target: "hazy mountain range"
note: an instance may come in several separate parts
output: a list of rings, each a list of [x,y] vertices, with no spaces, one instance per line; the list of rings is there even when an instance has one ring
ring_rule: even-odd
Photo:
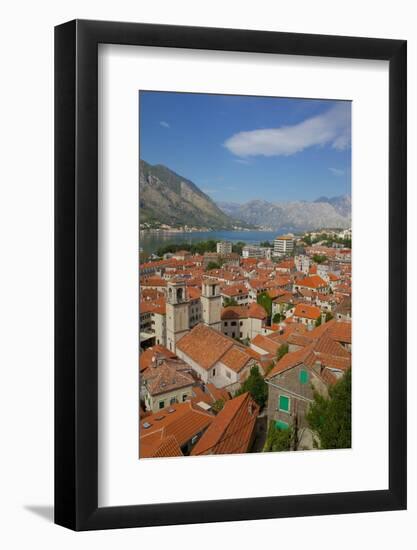
[[[225,213],[234,218],[270,230],[302,231],[323,228],[346,228],[351,226],[351,201],[348,195],[330,198],[322,197],[312,202],[306,201],[278,202],[272,202],[264,200],[252,200],[243,204],[230,202],[219,202],[218,205]]]
[[[177,174],[164,165],[151,165],[141,159],[139,184],[140,198],[140,224],[147,222],[151,224],[160,223],[175,226],[184,225],[216,229],[231,229],[237,225],[250,228],[257,227],[270,230],[301,231],[323,228],[348,228],[351,224],[351,201],[348,195],[330,198],[321,197],[314,201],[273,202],[264,200],[252,200],[243,204],[231,202],[222,202],[216,203],[191,181]]]

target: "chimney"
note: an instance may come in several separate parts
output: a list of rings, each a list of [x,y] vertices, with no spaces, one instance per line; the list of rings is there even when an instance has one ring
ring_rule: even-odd
[[[251,400],[249,400],[248,407],[248,411],[250,416],[254,415],[253,414],[253,404]]]
[[[321,374],[322,368],[322,364],[320,360],[316,360],[314,363],[313,369],[318,373]]]

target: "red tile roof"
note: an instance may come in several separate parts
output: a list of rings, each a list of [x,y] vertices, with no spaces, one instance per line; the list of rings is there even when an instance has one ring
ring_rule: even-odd
[[[158,344],[145,350],[139,355],[139,359],[140,369],[141,372],[150,366],[153,358],[155,357],[176,358],[175,354],[163,346]]]
[[[178,341],[176,345],[177,349],[184,353],[194,361],[207,370],[211,368],[233,345],[233,341],[214,329],[212,329],[203,324],[199,324]]]
[[[162,444],[164,444],[164,456],[178,456],[177,447],[180,447],[189,441],[196,435],[207,428],[215,418],[212,415],[196,409],[192,405],[190,401],[173,405],[143,419],[140,423],[140,458],[144,458],[156,456]],[[174,438],[176,443],[174,445],[172,439],[167,443],[168,438]],[[167,454],[170,448],[173,454]]]
[[[261,349],[271,354],[275,355],[281,344],[275,341],[267,336],[257,334],[251,341],[251,345],[252,344]]]
[[[185,362],[178,359],[163,359],[161,363],[155,362],[151,362],[151,366],[144,371],[142,375],[142,379],[145,383],[147,390],[153,396],[162,394],[185,387],[191,387],[194,383],[194,379],[190,373],[190,368]]]
[[[322,288],[327,286],[327,284],[320,276],[316,275],[311,275],[313,276],[306,277],[302,279],[298,279],[295,281],[295,285],[314,289]]]
[[[255,426],[259,408],[248,392],[227,402],[193,449],[190,455],[219,454],[229,454],[244,453],[248,451]]]
[[[145,299],[140,301],[140,314],[147,313],[156,313],[162,315],[166,315],[166,303],[165,298],[161,298],[157,299]]]
[[[221,294],[226,296],[231,297],[242,295],[247,295],[249,291],[248,290],[246,286],[242,284],[235,284],[233,285],[227,285],[222,288],[221,293]]]
[[[247,353],[245,349],[236,346],[232,346],[220,359],[221,363],[236,372],[240,372],[251,360],[252,362],[252,357]]]
[[[317,320],[320,316],[321,313],[320,308],[309,304],[299,303],[295,308],[294,317],[304,318],[312,320]]]
[[[237,344],[234,340],[211,328],[203,324],[198,324],[192,330],[180,339],[176,345],[177,350],[183,353],[203,368],[208,370],[220,361],[236,372],[240,371],[244,366],[243,362],[246,355],[246,363],[252,358],[247,354],[244,346]]]
[[[248,310],[248,316],[249,318],[253,318],[261,320],[265,320],[267,318],[267,314],[264,308],[259,304],[255,302],[254,302],[249,305]]]

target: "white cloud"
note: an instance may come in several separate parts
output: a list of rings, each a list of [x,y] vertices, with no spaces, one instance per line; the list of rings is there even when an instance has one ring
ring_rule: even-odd
[[[292,126],[283,126],[279,128],[263,129],[239,132],[227,139],[224,145],[228,150],[237,156],[242,157],[261,155],[266,156],[288,156],[300,152],[309,147],[329,145],[335,149],[340,150],[346,149],[350,144],[350,104],[344,102],[336,105],[323,114],[305,120]]]
[[[345,174],[345,171],[341,169],[329,167],[329,171],[334,175],[337,176],[341,176]]]
[[[170,124],[168,122],[164,121],[160,121],[160,125],[165,128],[170,128]]]

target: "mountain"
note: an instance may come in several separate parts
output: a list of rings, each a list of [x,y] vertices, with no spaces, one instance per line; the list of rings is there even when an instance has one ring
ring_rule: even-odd
[[[345,217],[349,217],[350,219],[351,213],[351,197],[348,195],[343,195],[330,198],[323,196],[316,199],[315,203],[327,203],[333,206],[337,212],[341,215]]]
[[[219,203],[218,205],[224,212],[233,217],[244,222],[275,231],[305,231],[326,228],[345,228],[350,227],[351,223],[350,209],[351,211],[350,198],[343,196],[330,199],[323,197],[313,202],[304,201],[282,202],[274,203],[262,200],[253,200],[243,204],[233,203]]]
[[[158,223],[174,226],[180,226],[184,225],[217,229],[222,228],[232,228],[235,222],[215,204],[213,200],[200,190],[194,183],[179,175],[162,165],[151,165],[140,159],[139,182],[140,212],[140,224],[147,223],[153,224]]]

